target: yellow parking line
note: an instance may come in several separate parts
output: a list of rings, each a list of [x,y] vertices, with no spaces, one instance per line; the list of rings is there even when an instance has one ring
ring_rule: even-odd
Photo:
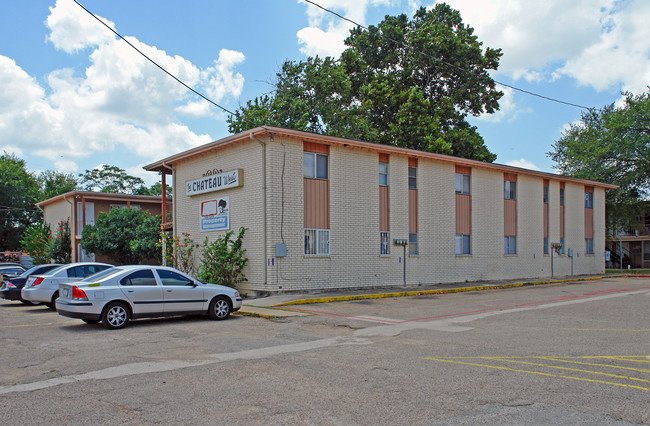
[[[427,357],[423,357],[423,359],[444,362],[475,366],[509,371],[527,373],[551,377],[562,378],[581,381],[585,381],[589,382],[630,388],[647,391],[650,391],[650,388],[604,381],[570,376],[558,375],[547,373],[533,371],[514,369],[506,367],[474,363],[455,361],[450,359],[446,359]]]
[[[646,373],[650,373],[650,370],[643,369],[639,369],[630,367],[617,366],[613,365],[596,363],[589,363],[570,360],[566,360],[558,358],[552,357],[536,357],[534,358],[551,360],[561,362],[576,364],[582,365],[597,366],[612,368],[619,369],[629,370]]]
[[[517,361],[515,360],[496,357],[485,358],[485,359],[501,361],[522,364],[528,365],[539,366],[549,368],[558,369],[591,374],[624,379],[638,381],[646,382],[650,383],[650,380],[631,377],[629,376],[618,375],[607,373],[593,371],[580,369],[576,369],[567,367],[554,366],[546,364],[539,363],[535,363],[523,361]]]
[[[43,326],[50,325],[67,324],[80,323],[77,321],[67,321],[63,322],[54,322],[48,323],[30,324],[14,325],[2,326],[2,328],[15,328],[24,327]]]

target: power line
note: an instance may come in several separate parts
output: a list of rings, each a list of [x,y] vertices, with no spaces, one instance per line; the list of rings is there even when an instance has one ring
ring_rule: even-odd
[[[493,81],[497,84],[528,95],[569,106],[590,110],[593,108],[553,98],[507,84],[493,79]],[[454,64],[449,63],[439,58],[430,55],[424,52],[418,51],[411,46],[406,45],[389,37],[384,34],[381,35],[391,42],[402,45],[406,49],[412,50],[438,62],[466,73],[470,74],[474,73],[472,71]],[[304,0],[305,2],[337,17],[369,32],[369,28],[318,4],[310,0]]]
[[[76,4],[98,21],[126,43],[132,48],[154,65],[166,74],[195,94],[223,111],[231,115],[236,115],[226,108],[218,104],[202,94],[172,74],[148,56],[140,50],[107,24],[76,0],[73,0]]]

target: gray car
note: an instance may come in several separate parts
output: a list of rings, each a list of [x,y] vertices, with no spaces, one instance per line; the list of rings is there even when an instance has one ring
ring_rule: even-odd
[[[130,265],[111,268],[78,282],[70,283],[60,283],[59,288],[59,297],[56,301],[57,312],[63,316],[81,319],[87,323],[93,324],[101,322],[103,326],[109,329],[118,329],[124,327],[131,319],[194,314],[204,314],[215,320],[225,320],[232,312],[240,309],[242,302],[240,294],[232,288],[214,284],[205,284],[173,268],[160,266]]]
[[[47,272],[47,274],[30,276],[27,281],[21,292],[22,299],[32,302],[40,302],[44,303],[51,308],[55,308],[55,302],[59,295],[59,284],[66,282],[72,282],[77,281],[111,267],[109,264],[93,262],[80,262],[63,265]]]

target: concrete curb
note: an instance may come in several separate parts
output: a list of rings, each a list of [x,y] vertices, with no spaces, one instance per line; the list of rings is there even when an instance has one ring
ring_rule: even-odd
[[[444,289],[424,290],[417,290],[400,292],[382,293],[354,295],[325,297],[319,298],[309,298],[280,303],[272,306],[277,307],[284,306],[345,301],[369,299],[426,295],[439,294],[445,294],[474,291],[506,289],[527,286],[542,285],[569,282],[576,282],[602,279],[605,277],[599,276],[597,277],[589,277],[570,279],[524,282],[466,287]]]

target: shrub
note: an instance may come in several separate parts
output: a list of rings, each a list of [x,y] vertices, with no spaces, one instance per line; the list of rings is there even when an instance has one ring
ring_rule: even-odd
[[[240,227],[238,237],[232,241],[233,231],[229,231],[210,244],[207,239],[203,242],[201,263],[199,269],[199,280],[206,282],[224,285],[234,287],[239,283],[247,280],[243,271],[247,263],[248,259],[245,255],[246,250],[241,248],[243,238],[246,228]]]
[[[69,220],[59,222],[55,236],[49,241],[46,253],[46,256],[52,260],[52,262],[65,264],[71,262],[71,237],[70,235]]]
[[[156,245],[165,258],[167,265],[172,266],[194,277],[196,270],[194,259],[195,255],[194,250],[200,246],[192,240],[189,233],[184,232],[182,235],[182,240],[177,236],[173,237],[166,234],[162,233]],[[163,245],[166,251],[163,254]],[[165,245],[162,244],[164,240]]]
[[[40,264],[49,263],[50,259],[47,253],[48,245],[51,239],[51,233],[50,226],[44,223],[39,223],[26,229],[21,240],[22,249],[32,257],[33,264],[37,265]]]

